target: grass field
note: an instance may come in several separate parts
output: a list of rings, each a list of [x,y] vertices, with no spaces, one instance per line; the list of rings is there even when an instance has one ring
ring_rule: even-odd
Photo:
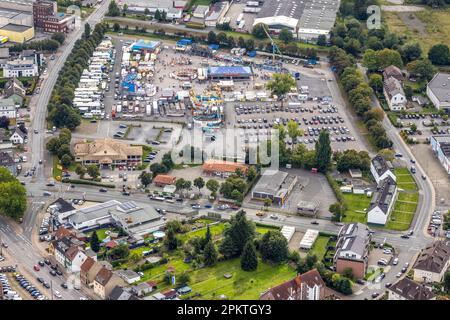
[[[395,168],[394,172],[397,178],[397,184],[399,188],[408,191],[414,191],[418,189],[413,177],[407,168]]]
[[[343,196],[345,198],[348,208],[343,219],[344,222],[357,222],[366,223],[367,220],[366,211],[370,206],[371,198],[363,194],[363,195],[344,193]]]
[[[165,254],[169,262],[144,271],[144,276],[140,281],[154,280],[158,282],[158,290],[163,291],[171,286],[164,283],[162,279],[168,268],[173,268],[176,276],[186,271],[190,277],[189,285],[193,291],[188,295],[200,294],[199,299],[212,299],[217,298],[221,295],[225,295],[230,299],[258,299],[260,294],[267,289],[284,281],[291,279],[296,275],[295,270],[287,264],[273,265],[260,261],[257,270],[253,272],[246,272],[241,270],[240,263],[240,259],[235,259],[218,262],[215,266],[198,269],[194,269],[190,264],[184,263],[184,253],[180,250],[176,250]],[[225,226],[224,221],[210,226],[211,233],[216,240],[222,237]],[[196,236],[203,237],[206,232],[206,227],[178,236],[184,241]],[[263,234],[275,228],[261,226],[257,226],[256,230],[259,234]],[[149,247],[135,248],[131,252],[136,252],[140,254],[144,251],[149,249]],[[212,221],[207,218],[195,221],[202,223],[211,223]],[[233,275],[229,280],[223,276],[227,273]],[[134,267],[127,264],[126,267]],[[326,236],[324,240],[329,240]]]
[[[431,46],[438,43],[444,43],[450,46],[450,8],[438,9],[432,9],[427,6],[427,9],[419,12],[404,14],[403,15],[395,12],[387,12],[383,11],[383,18],[388,27],[391,32],[407,36],[408,41],[420,43],[426,55]]]
[[[319,236],[313,246],[309,252],[311,254],[315,254],[320,262],[321,261],[322,261],[325,255],[327,247],[330,237],[326,236]]]
[[[52,171],[53,177],[56,181],[56,177],[61,177],[62,173],[61,165],[57,156],[54,156],[53,159],[53,169]],[[77,164],[73,163],[66,169],[70,172],[75,172],[76,166],[76,165]]]
[[[106,232],[113,230],[110,228],[104,228],[96,230],[97,235],[100,241],[104,241],[103,240],[108,237],[107,236]],[[90,237],[92,235],[93,231],[86,234],[88,235],[86,236]]]

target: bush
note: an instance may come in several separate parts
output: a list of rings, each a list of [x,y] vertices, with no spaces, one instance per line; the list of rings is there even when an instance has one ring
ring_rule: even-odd
[[[98,186],[108,188],[115,188],[115,185],[111,184],[105,184],[93,181],[77,179],[63,179],[62,182],[65,183],[79,184],[86,185]]]

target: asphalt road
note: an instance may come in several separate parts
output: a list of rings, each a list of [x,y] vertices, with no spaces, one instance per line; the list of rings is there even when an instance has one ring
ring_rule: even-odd
[[[29,146],[31,150],[32,157],[31,162],[37,169],[34,177],[29,181],[27,191],[34,190],[35,195],[41,194],[42,188],[46,180],[44,172],[44,166],[48,164],[39,165],[39,160],[44,159],[46,122],[47,106],[54,86],[60,71],[72,49],[77,39],[79,39],[84,31],[84,24],[88,23],[92,26],[101,21],[107,10],[110,0],[104,0],[90,16],[86,20],[81,22],[81,27],[68,34],[64,43],[57,52],[55,60],[50,60],[47,70],[48,74],[47,78],[43,80],[39,95],[33,96],[30,105],[34,111],[30,128]],[[73,289],[64,290],[59,286],[67,280],[60,276],[53,277],[49,273],[48,267],[44,267],[41,271],[37,272],[32,268],[38,261],[43,259],[39,252],[33,247],[31,239],[33,226],[36,222],[36,218],[43,204],[43,199],[38,196],[32,198],[22,225],[22,232],[18,231],[11,227],[5,219],[0,219],[0,233],[2,240],[9,245],[8,251],[13,257],[21,272],[25,272],[30,281],[36,281],[36,277],[40,276],[50,283],[52,281],[54,289],[60,291],[64,299],[71,300],[77,300],[84,296],[81,292]],[[35,285],[50,298],[52,298],[50,292],[41,285]],[[33,130],[38,130],[38,134],[34,134]]]

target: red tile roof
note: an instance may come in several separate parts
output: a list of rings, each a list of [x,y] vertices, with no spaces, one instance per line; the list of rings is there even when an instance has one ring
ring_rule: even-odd
[[[88,257],[81,266],[80,268],[81,270],[82,271],[86,273],[91,269],[95,262],[95,260],[90,257]]]
[[[168,175],[158,174],[153,180],[154,183],[157,184],[164,184],[168,185],[170,184],[174,184],[176,180],[176,177]]]
[[[228,161],[214,160],[206,160],[202,166],[202,170],[207,172],[234,173],[235,173],[237,169],[240,169],[244,174],[248,171],[248,166],[242,163],[237,163]]]

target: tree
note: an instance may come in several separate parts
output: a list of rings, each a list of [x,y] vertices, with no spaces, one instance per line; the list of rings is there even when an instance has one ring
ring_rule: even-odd
[[[381,75],[377,74],[371,74],[369,78],[369,86],[375,91],[373,92],[381,93],[383,90],[383,80]]]
[[[288,134],[293,141],[296,139],[299,134],[299,126],[297,122],[292,120],[289,120],[288,124],[287,122],[287,128]]]
[[[142,185],[146,188],[152,181],[152,174],[148,172],[143,171],[140,175],[139,178]]]
[[[110,255],[112,258],[113,259],[124,259],[128,257],[130,253],[130,250],[127,244],[120,244],[111,250]]]
[[[120,26],[116,21],[113,25],[113,31],[115,32],[119,32],[120,30]]]
[[[97,234],[96,231],[94,231],[91,236],[90,239],[90,246],[93,251],[97,253],[100,249],[100,242]]]
[[[180,191],[184,189],[185,188],[186,180],[183,178],[178,178],[175,183],[176,189],[176,190]]]
[[[401,49],[401,55],[405,63],[408,63],[412,61],[420,58],[422,54],[422,50],[420,44],[416,42],[417,43],[412,43],[404,45]]]
[[[272,199],[268,198],[267,198],[265,199],[264,200],[264,206],[266,209],[272,205]]]
[[[218,255],[217,251],[212,241],[210,241],[205,245],[204,254],[204,260],[205,266],[212,266],[216,264],[217,263]]]
[[[210,31],[208,34],[207,39],[208,44],[217,44],[217,37],[214,31]]]
[[[87,173],[94,179],[95,179],[100,176],[100,171],[97,165],[94,164],[90,164],[92,165],[87,166]]]
[[[63,156],[69,154],[67,155],[71,156],[70,146],[67,144],[61,144],[57,152],[57,155],[59,159],[62,159]]]
[[[204,179],[202,177],[198,177],[194,179],[193,184],[196,188],[197,186],[199,193],[200,191],[205,185]]]
[[[223,255],[225,259],[229,259],[235,256],[236,255],[236,251],[234,245],[233,239],[230,237],[224,237],[224,238],[220,244],[219,247],[219,252]]]
[[[279,39],[285,43],[286,45],[289,42],[293,41],[293,35],[292,33],[289,29],[285,28],[284,28],[280,31],[279,35]]]
[[[72,157],[68,154],[64,154],[61,158],[61,163],[64,168],[68,168],[72,162]]]
[[[315,146],[316,156],[316,161],[317,167],[319,171],[325,173],[328,169],[330,165],[331,157],[332,153],[330,139],[329,134],[326,130],[321,130],[318,141],[317,141]]]
[[[450,293],[450,270],[446,272],[444,276],[444,288],[445,292]]]
[[[117,4],[114,0],[112,0],[109,5],[108,7],[108,11],[107,15],[112,17],[119,16],[120,14],[120,10]]]
[[[206,188],[214,195],[215,195],[219,188],[219,182],[217,180],[211,179],[206,182]]]
[[[254,180],[257,174],[257,172],[254,166],[250,166],[247,172],[246,176],[248,181],[250,182]]]
[[[167,230],[166,238],[164,242],[164,243],[169,251],[171,251],[177,249],[178,245],[178,240],[176,236],[175,231],[171,228]]]
[[[436,65],[446,65],[450,63],[450,51],[448,46],[444,44],[437,44],[433,46],[432,46],[429,51],[428,53],[428,57],[431,62]]]
[[[163,173],[167,173],[169,170],[165,165],[157,163],[153,163],[150,167],[150,171],[153,173],[153,177],[155,177],[159,174]]]
[[[347,278],[350,279],[354,279],[353,269],[349,267],[348,267],[344,269],[342,275]]]
[[[271,91],[272,95],[275,95],[280,99],[284,98],[285,94],[289,92],[291,88],[296,86],[296,83],[293,77],[289,74],[288,73],[284,74],[278,73],[274,73],[272,79],[267,84],[267,88]]]
[[[337,290],[342,293],[346,295],[349,295],[353,293],[351,280],[345,277],[341,277],[337,282],[336,287]]]
[[[60,43],[60,44],[64,44],[63,43],[65,39],[65,34],[61,32],[58,32],[54,33],[51,37],[51,39],[56,41]]]
[[[88,39],[90,37],[91,33],[91,27],[89,23],[85,23],[84,28],[84,35],[83,33],[84,38]]]
[[[256,251],[252,240],[249,240],[246,244],[243,250],[243,252],[241,258],[241,269],[245,271],[255,271],[257,268],[258,263]]]
[[[207,228],[204,239],[203,238],[204,246],[202,247],[205,247],[207,243],[212,241],[212,237],[209,225],[208,224]]]
[[[288,249],[287,245],[288,245],[286,238],[282,235],[280,231],[267,231],[262,238],[260,246],[260,250],[263,260],[271,261],[277,263],[284,261],[287,257],[288,253]]]
[[[8,129],[10,122],[9,118],[5,117],[7,116],[3,116],[1,117],[0,118],[0,128],[7,129]]]
[[[254,238],[255,234],[255,224],[251,221],[247,220],[246,215],[244,210],[240,210],[236,215],[231,218],[230,223],[230,227],[224,231],[225,238],[231,238],[232,248],[232,252],[223,252],[222,249],[223,247],[221,245],[221,253],[225,256],[239,256],[242,252],[244,246],[249,240]],[[229,242],[225,244],[228,246]]]
[[[177,280],[178,280],[177,282],[181,285],[187,285],[190,280],[189,272],[185,271],[183,273],[179,275]]]
[[[157,21],[161,21],[162,20],[161,13],[158,9],[157,9],[155,13],[154,17]]]
[[[324,35],[319,35],[317,41],[317,45],[322,46],[326,46],[327,44],[326,36]]]
[[[255,25],[252,30],[252,34],[257,38],[259,39],[263,39],[267,38],[267,34],[266,34],[265,30],[268,30],[266,25],[259,23],[260,24]]]
[[[432,79],[432,78],[436,72],[436,68],[433,65],[429,59],[423,59],[419,60],[416,60],[411,62],[407,65],[407,69],[411,76],[418,78],[420,80],[424,80],[428,81]]]
[[[78,163],[75,169],[76,174],[78,174],[79,175],[81,179],[83,179],[85,174],[87,173],[87,169],[83,165],[79,164]]]
[[[23,217],[27,206],[26,197],[26,190],[20,183],[9,171],[9,170],[3,167],[0,167],[0,194],[2,195],[0,198],[0,215],[12,218],[18,220]]]

